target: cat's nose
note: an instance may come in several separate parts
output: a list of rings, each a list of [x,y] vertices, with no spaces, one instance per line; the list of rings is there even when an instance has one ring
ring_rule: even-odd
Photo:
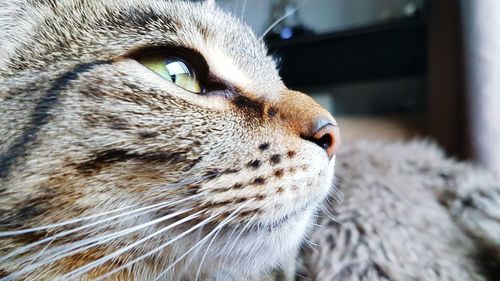
[[[331,158],[335,153],[339,143],[340,139],[340,132],[338,126],[335,121],[332,116],[332,118],[320,118],[318,121],[319,125],[317,130],[312,137],[307,139],[315,143],[326,151],[327,155]]]
[[[325,109],[310,97],[302,93],[295,91],[286,91],[281,97],[278,107],[280,112],[287,127],[294,131],[297,135],[304,139],[312,142],[323,148],[329,158],[333,157],[340,143],[340,134],[338,126],[332,115]]]

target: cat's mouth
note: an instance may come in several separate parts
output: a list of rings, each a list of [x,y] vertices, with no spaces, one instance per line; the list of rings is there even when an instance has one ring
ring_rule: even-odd
[[[298,208],[294,208],[290,211],[283,214],[277,215],[273,215],[271,219],[262,220],[256,224],[260,229],[264,229],[268,231],[272,231],[283,227],[290,223],[295,223],[306,216],[310,215],[312,211],[316,210],[323,200],[325,200],[328,195],[326,193],[317,197],[311,198],[305,202],[303,202]]]
[[[265,229],[270,232],[276,229],[280,228],[292,220],[296,219],[302,215],[310,206],[310,204],[304,204],[302,207],[298,208],[293,211],[292,212],[280,217],[273,219],[272,222],[260,223],[259,222],[259,226],[263,229]]]

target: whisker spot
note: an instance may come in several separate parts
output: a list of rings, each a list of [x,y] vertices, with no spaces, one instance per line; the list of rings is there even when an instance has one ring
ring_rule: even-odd
[[[266,197],[267,196],[261,194],[257,196],[254,198],[258,201],[261,201],[265,199]]]
[[[265,143],[260,144],[258,148],[259,148],[259,150],[263,151],[267,150],[270,146],[271,145],[267,142]]]
[[[270,161],[272,165],[275,165],[280,163],[281,161],[281,155],[277,154],[275,154],[271,156]]]
[[[242,189],[243,188],[243,184],[239,183],[237,183],[233,185],[232,188],[233,189]]]
[[[274,174],[275,177],[279,178],[283,177],[284,173],[284,169],[282,168],[275,170],[273,174]]]
[[[159,134],[158,132],[150,131],[143,131],[138,133],[140,138],[145,139],[154,138],[160,135]]]
[[[261,163],[261,161],[257,159],[253,160],[247,163],[247,167],[251,167],[255,169],[258,169],[256,168],[260,167]]]
[[[248,200],[247,198],[238,198],[235,202],[235,203],[239,204],[237,203],[242,203]]]
[[[261,177],[258,177],[253,180],[253,184],[260,185],[266,184],[265,183],[265,179]]]

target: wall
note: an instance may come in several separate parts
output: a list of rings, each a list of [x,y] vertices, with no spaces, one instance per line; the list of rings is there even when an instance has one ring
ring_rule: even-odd
[[[306,0],[302,1],[298,0],[299,6],[298,15],[300,20],[310,28],[318,32],[325,32],[335,30],[340,30],[362,25],[366,25],[391,18],[397,18],[407,14],[411,14],[417,6],[421,6],[424,0]],[[259,34],[269,25],[272,6],[278,0],[218,0],[219,5],[239,17],[243,17],[246,22]]]

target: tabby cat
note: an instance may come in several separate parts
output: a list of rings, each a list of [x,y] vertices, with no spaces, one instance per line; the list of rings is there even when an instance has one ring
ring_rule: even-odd
[[[336,148],[339,140],[338,128],[332,116],[309,97],[286,87],[278,75],[275,62],[267,53],[264,44],[246,26],[211,3],[153,0],[17,0],[1,2],[0,10],[0,279],[6,280],[202,280],[235,276],[242,280],[267,272],[294,255],[311,225],[312,218],[332,189]]]

